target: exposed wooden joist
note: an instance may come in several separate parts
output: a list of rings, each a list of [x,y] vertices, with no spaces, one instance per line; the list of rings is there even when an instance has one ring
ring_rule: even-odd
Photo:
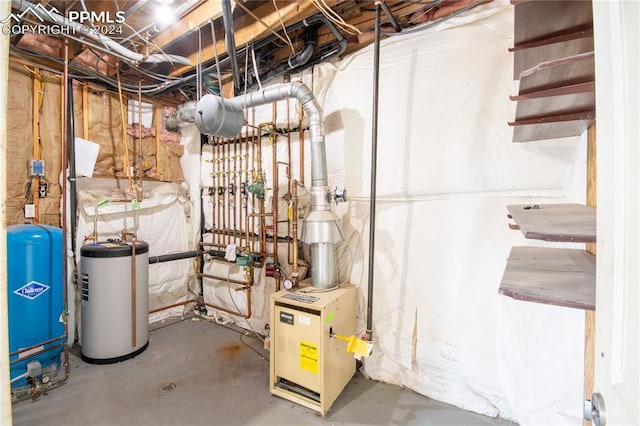
[[[317,12],[315,5],[311,1],[299,2],[282,1],[277,2],[279,10],[276,11],[272,3],[268,3],[255,9],[253,13],[262,19],[262,22],[258,22],[250,16],[244,15],[234,20],[236,46],[241,46],[254,40],[258,40],[271,34],[271,31],[279,31],[281,28],[280,20],[286,26],[290,25],[295,22],[303,20]],[[201,56],[202,63],[214,59],[214,49],[212,43],[206,43],[202,49]],[[217,49],[218,55],[226,56],[227,52],[223,37],[217,40]],[[170,74],[173,76],[180,75],[194,68],[189,66],[184,66],[178,68]],[[198,55],[197,51],[188,56],[193,64],[197,63]],[[326,2],[331,8],[343,0],[327,0]],[[265,24],[270,28],[265,28]]]
[[[155,36],[152,40],[154,44],[163,48],[175,41],[187,35],[196,28],[200,28],[212,20],[218,19],[222,14],[222,2],[209,0],[202,3],[197,6],[183,17],[175,24],[164,30]]]

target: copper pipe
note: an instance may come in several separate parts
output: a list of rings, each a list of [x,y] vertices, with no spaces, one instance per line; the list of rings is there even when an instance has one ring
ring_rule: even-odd
[[[182,306],[186,305],[190,303],[195,303],[199,301],[195,300],[196,299],[191,299],[186,301],[175,303],[170,305],[152,309],[147,313],[151,314],[176,307]]]
[[[252,180],[256,171],[254,167],[256,163],[256,129],[254,126],[251,131],[253,136],[251,140],[251,176]],[[251,239],[250,251],[256,251],[256,241],[255,237]],[[256,205],[256,195],[251,193],[251,204],[252,210]],[[253,220],[251,223],[251,229],[255,231],[255,223]],[[249,235],[249,227],[247,227],[247,235]],[[258,133],[257,137],[260,138],[260,136]],[[247,218],[249,217],[247,214]]]
[[[221,281],[224,281],[235,284],[239,284],[245,286],[246,294],[247,312],[243,314],[243,313],[236,311],[217,305],[210,303],[204,302],[204,305],[227,313],[247,319],[251,317],[252,313],[251,294],[251,289],[253,278],[252,276],[250,283],[230,279],[222,277],[217,277],[209,275],[203,274],[199,274],[202,276],[208,278],[217,279]]]
[[[251,126],[252,134],[250,149],[251,147],[251,167],[252,165],[251,174],[251,178],[253,179],[255,172],[254,167],[256,163],[256,149],[255,145],[256,137],[256,130],[255,126]],[[250,251],[255,251],[255,238],[252,238],[250,242],[249,247]],[[249,229],[255,230],[255,224],[252,220],[251,222],[247,227],[247,236],[249,236]],[[251,204],[252,208],[255,208],[255,194],[251,194]],[[255,117],[255,109],[254,111],[254,119]],[[250,224],[251,228],[248,228]],[[247,218],[249,217],[247,214]]]
[[[254,122],[254,124],[246,123],[245,126],[250,128],[254,130],[258,130],[260,129],[260,125],[256,126]],[[255,115],[255,110],[254,113]]]
[[[243,314],[244,313],[234,311],[224,307],[206,302],[202,303],[206,306],[228,313],[232,315],[238,316],[245,319],[249,319],[252,315],[251,308],[251,300],[250,302],[251,293],[250,288],[247,288],[247,313]]]
[[[249,238],[250,237],[250,233],[249,231],[250,229],[249,214],[246,214],[245,217],[245,222],[246,238],[247,246],[246,244],[246,249],[250,251],[251,242]]]
[[[272,197],[272,207],[273,250],[275,263],[279,265],[278,256],[278,211],[279,189],[279,171],[277,157],[277,140],[275,136],[273,136],[272,145],[272,178],[273,182]],[[274,130],[275,130],[277,121],[276,102],[273,102],[273,116]],[[279,291],[277,279],[276,281],[276,290]],[[266,237],[266,231],[265,233],[265,239]]]
[[[132,348],[135,348],[137,341],[137,328],[136,295],[136,249],[137,251],[136,237],[134,236],[132,240],[132,249],[131,284],[131,310],[132,332]]]
[[[288,162],[286,177],[287,175],[287,188],[289,188],[289,195],[291,195],[291,166],[292,162],[291,143],[291,126],[290,107],[290,103],[288,99],[286,104],[287,126],[287,164]],[[292,263],[291,256],[291,244],[287,244],[287,261],[290,265]],[[291,223],[289,219],[289,215],[287,215],[287,235],[291,238]]]
[[[240,234],[240,238],[238,242],[238,247],[243,248],[244,231],[243,233],[242,228],[242,196],[243,198],[241,187],[242,189],[242,142],[246,137],[246,133],[242,132],[238,141],[238,146],[236,146],[237,150],[236,155],[236,162],[237,160],[240,166],[238,170],[238,164],[236,164],[236,178],[237,182],[236,191],[236,197],[235,199],[236,203],[240,200],[240,209],[238,209],[237,213],[237,227]],[[237,203],[236,206],[237,209]]]
[[[214,279],[216,280],[228,282],[234,284],[243,286],[247,288],[249,288],[253,285],[253,281],[249,282],[238,280],[228,278],[209,274],[201,273],[197,273],[198,276],[204,278]]]
[[[227,141],[222,141],[221,149],[222,151],[221,161],[222,165],[222,193],[221,198],[224,206],[222,210],[223,225],[221,229],[222,235],[222,239],[226,247],[229,243],[228,226],[228,216],[229,214],[227,198],[227,163],[226,165],[227,159],[226,151],[227,145]]]
[[[47,345],[48,344],[52,343],[59,340],[65,339],[68,337],[67,336],[63,334],[61,336],[47,340],[43,342],[32,345],[27,347],[21,348],[17,351],[10,353],[9,356],[12,357],[17,355],[23,352],[26,352],[38,347]],[[50,350],[52,349],[48,349],[46,350]]]
[[[210,193],[211,197],[212,208],[211,212],[212,228],[212,242],[216,241],[215,240],[215,232],[214,232],[216,225],[216,188],[215,184],[216,176],[216,169],[217,167],[215,157],[215,136],[208,136],[208,141],[211,146],[212,158],[212,164],[211,187],[212,192]]]
[[[261,214],[264,213],[264,202],[262,198],[258,204],[259,219],[260,241],[260,252],[267,252],[266,243],[266,234],[264,216]],[[262,170],[262,131],[260,131],[260,135],[258,142],[258,156],[256,162],[259,168],[258,174],[259,178],[264,178],[264,174]],[[265,128],[268,126],[275,128],[275,123],[271,122],[272,123],[263,123],[259,125],[259,129]],[[269,131],[269,138],[271,138],[272,146],[276,145],[275,144],[275,140],[273,140],[273,131]]]
[[[230,160],[231,140],[227,140],[225,147],[225,166],[224,183],[226,199],[225,206],[227,217],[226,226],[227,242],[227,246],[232,242],[231,227],[231,211],[229,189],[229,184],[231,180],[230,169]]]
[[[293,259],[292,278],[295,286],[297,284],[299,275],[298,264],[298,210],[297,205],[298,201],[297,192],[298,183],[295,179],[291,181],[292,207],[292,234],[293,244],[292,242],[293,250]]]
[[[304,139],[304,133],[303,124],[304,110],[301,104],[298,102],[299,118],[299,126],[298,131],[299,129],[299,180],[301,185],[304,186],[305,173],[304,172],[304,164],[305,159],[304,154],[305,150]]]
[[[216,243],[211,243],[202,242],[198,243],[198,246],[207,246],[220,247],[222,248],[226,247],[222,244]]]
[[[143,181],[142,177],[143,171],[142,139],[142,105],[141,80],[139,80],[138,89],[138,120],[139,128],[137,156],[138,172],[138,186],[135,199],[138,201],[142,201],[144,196],[143,193]],[[134,143],[134,145],[134,159],[136,152]]]
[[[233,222],[234,238],[234,242],[241,246],[242,233],[240,231],[240,236],[238,239],[237,213],[238,191],[239,187],[238,174],[238,145],[241,139],[241,135],[234,140],[233,149],[233,172],[232,176],[233,194]]]
[[[216,136],[214,145],[215,149],[215,156],[216,168],[217,170],[215,175],[214,198],[215,202],[214,206],[214,210],[216,214],[217,221],[217,225],[220,226],[221,222],[220,213],[220,203],[218,191],[218,187],[220,186],[220,177],[221,179],[220,170],[220,138]],[[213,236],[216,242],[220,243],[220,238],[219,234],[215,230],[215,226]]]

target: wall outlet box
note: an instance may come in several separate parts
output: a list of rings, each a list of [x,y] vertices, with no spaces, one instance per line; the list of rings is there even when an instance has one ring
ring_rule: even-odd
[[[26,204],[24,207],[24,212],[25,218],[29,219],[31,218],[35,218],[35,205],[33,204]]]
[[[44,176],[45,172],[45,162],[42,160],[29,160],[29,171],[31,176]]]

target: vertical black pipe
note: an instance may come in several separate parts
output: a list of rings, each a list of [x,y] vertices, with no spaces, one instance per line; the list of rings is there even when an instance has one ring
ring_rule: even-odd
[[[203,252],[198,255],[198,291],[199,293],[197,299],[200,302],[196,308],[201,314],[206,315],[207,312],[206,307],[203,303],[204,301],[204,279],[202,275],[204,271],[204,260],[205,262],[204,254],[205,250],[203,245],[204,241],[204,235],[206,232],[206,224],[204,210],[204,202],[203,197],[205,194],[205,187],[201,188],[200,201],[200,234],[199,239],[201,244],[200,249]],[[209,140],[208,136],[204,134],[201,134],[200,143],[201,159],[202,157],[202,149],[203,145],[207,144]],[[221,94],[222,92],[221,81],[219,81],[220,86],[219,88]]]
[[[67,94],[68,98],[67,103],[67,118],[68,122],[67,131],[68,154],[69,168],[70,196],[69,202],[70,204],[70,222],[71,244],[72,252],[75,256],[76,251],[77,209],[76,177],[75,154],[75,134],[73,92],[73,80],[69,77],[67,83]]]
[[[375,236],[376,210],[377,147],[378,139],[378,109],[379,87],[379,65],[380,37],[380,3],[376,2],[375,18],[374,47],[374,64],[373,87],[372,135],[371,168],[370,201],[369,249],[368,280],[367,309],[366,326],[366,340],[372,341],[372,322],[373,300]]]

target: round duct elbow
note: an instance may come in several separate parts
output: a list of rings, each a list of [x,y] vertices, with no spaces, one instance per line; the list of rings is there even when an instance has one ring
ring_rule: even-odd
[[[200,99],[196,106],[195,115],[195,122],[201,133],[228,138],[232,138],[238,135],[244,125],[244,115],[242,107],[236,103],[226,101],[222,98],[218,96],[207,94]]]

